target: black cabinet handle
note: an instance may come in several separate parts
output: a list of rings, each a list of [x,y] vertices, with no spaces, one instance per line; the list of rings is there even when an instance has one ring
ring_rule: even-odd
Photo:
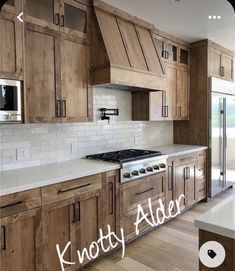
[[[109,182],[109,215],[113,215],[114,213],[114,186],[112,182]]]
[[[66,110],[67,112],[66,104],[66,100],[62,100],[61,102],[62,104],[61,108],[63,109],[61,110],[62,112],[61,116],[62,114],[62,118],[66,118],[67,117],[67,113]]]
[[[226,67],[222,66],[220,68],[220,76],[224,77],[225,75],[225,68]]]
[[[59,25],[59,13],[56,13],[55,16],[55,25]]]
[[[0,250],[6,250],[6,230],[5,226],[1,226],[0,231]]]
[[[153,188],[149,188],[151,189],[148,189],[144,191],[136,193],[135,192],[135,196],[136,194],[137,196],[151,191],[155,189]]]
[[[58,100],[56,102],[56,117],[59,118],[61,117],[61,102],[62,101]]]
[[[80,202],[78,202],[74,204],[73,203],[74,217],[73,223],[79,222],[80,220]]]
[[[78,189],[79,189],[90,186],[92,184],[90,183],[83,185],[68,189],[64,190],[58,190],[58,193],[64,193]]]
[[[24,201],[20,201],[6,205],[0,207],[0,209],[3,209],[16,206],[22,204],[23,202]]]
[[[182,117],[182,107],[180,105],[178,108],[179,111],[178,114],[179,112],[178,116],[181,117]]]
[[[172,165],[168,165],[168,190],[172,190],[173,188],[173,166]]]
[[[161,113],[162,117],[165,117],[165,106],[162,106],[162,112]]]
[[[166,106],[166,117],[169,117],[169,106]]]
[[[65,23],[65,19],[63,14],[61,17],[61,27],[64,27]]]

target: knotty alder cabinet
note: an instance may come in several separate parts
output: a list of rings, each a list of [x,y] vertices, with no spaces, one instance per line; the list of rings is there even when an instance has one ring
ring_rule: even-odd
[[[189,72],[187,68],[178,66],[173,64],[166,63],[166,71],[167,89],[158,91],[132,91],[132,119],[135,120],[155,121],[166,120],[187,120],[189,117],[189,107],[188,103],[189,97]]]
[[[92,89],[90,84],[89,67],[89,40],[87,35],[89,12],[89,8],[85,5],[72,0],[58,1],[38,1],[26,0],[25,9],[25,78],[26,100],[26,120],[30,122],[67,122],[92,121]]]
[[[207,198],[207,173],[206,169],[207,159],[207,150],[202,151],[193,153],[185,155],[174,157],[168,159],[168,172],[167,176],[168,178],[166,190],[166,206],[168,206],[169,202],[174,199],[178,199],[182,193],[185,195],[185,199],[180,201],[180,210],[182,211],[190,207],[195,203]]]

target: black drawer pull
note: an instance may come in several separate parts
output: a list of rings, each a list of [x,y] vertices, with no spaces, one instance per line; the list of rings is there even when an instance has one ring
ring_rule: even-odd
[[[15,206],[19,205],[23,203],[23,201],[20,201],[13,203],[3,206],[0,207],[0,209],[3,209]]]
[[[76,187],[64,190],[58,190],[58,193],[64,193],[74,190],[83,188],[87,187],[91,185],[91,183],[90,183]]]
[[[73,203],[74,217],[73,223],[79,222],[80,220],[80,202],[78,202],[74,204]]]
[[[148,189],[144,191],[136,193],[134,194],[136,195],[140,195],[151,191],[155,189],[153,188],[149,188],[151,189]]]
[[[0,233],[0,250],[6,250],[6,230],[5,226],[1,226]]]
[[[113,215],[114,213],[114,186],[112,182],[109,182],[109,215]]]

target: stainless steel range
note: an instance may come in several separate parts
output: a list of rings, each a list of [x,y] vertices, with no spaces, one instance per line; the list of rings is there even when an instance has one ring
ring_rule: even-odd
[[[166,167],[167,156],[158,151],[141,150],[135,149],[128,149],[124,150],[118,151],[98,154],[93,155],[89,155],[85,158],[92,159],[120,163],[121,167],[120,181],[121,183],[138,179],[166,171]]]

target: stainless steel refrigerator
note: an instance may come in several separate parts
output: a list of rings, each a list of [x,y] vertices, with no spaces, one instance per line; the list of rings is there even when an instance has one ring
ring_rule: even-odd
[[[235,184],[235,84],[230,82],[214,78],[211,78],[211,115],[210,132],[211,162],[211,195],[212,197]]]

